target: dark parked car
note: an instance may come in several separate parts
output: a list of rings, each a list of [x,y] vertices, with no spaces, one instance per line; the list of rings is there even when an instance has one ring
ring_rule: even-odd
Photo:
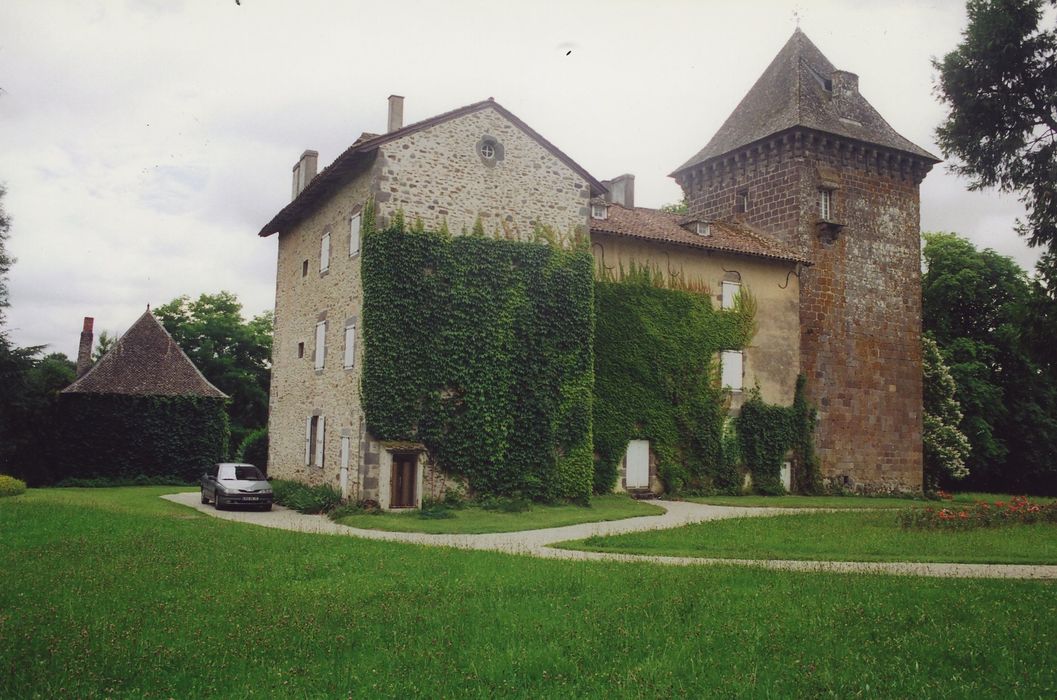
[[[256,466],[250,464],[232,463],[221,463],[213,466],[201,477],[201,502],[204,504],[212,501],[218,510],[228,506],[251,506],[270,511],[273,501],[273,491],[267,479]]]

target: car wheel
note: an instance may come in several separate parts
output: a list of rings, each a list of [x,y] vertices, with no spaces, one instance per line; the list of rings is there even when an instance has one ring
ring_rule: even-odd
[[[214,506],[216,510],[223,510],[224,507],[222,506],[219,495],[218,493],[214,493]]]
[[[207,497],[203,488],[202,490],[201,488],[201,503],[204,504],[208,504],[209,500]]]

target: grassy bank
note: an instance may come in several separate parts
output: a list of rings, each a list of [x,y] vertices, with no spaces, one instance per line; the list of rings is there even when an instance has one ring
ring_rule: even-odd
[[[846,512],[829,512],[738,518],[708,522],[672,529],[593,538],[561,544],[565,548],[612,552],[699,557],[859,561],[886,561],[1057,564],[1057,525],[1045,524],[1006,526],[965,531],[903,530],[898,523],[896,511],[883,509]]]
[[[637,564],[566,562],[287,532],[221,521],[159,499],[165,488],[31,491],[0,501],[0,697],[305,697],[392,696],[472,697],[843,696],[1053,696],[1057,689],[1057,587],[1031,581],[945,580],[767,571],[733,567],[674,568]]]
[[[493,533],[556,527],[584,523],[617,520],[633,517],[663,514],[664,508],[619,495],[593,496],[589,507],[570,504],[546,505],[533,504],[529,510],[522,512],[505,512],[498,510],[487,510],[474,506],[450,511],[451,518],[429,519],[421,517],[419,512],[358,514],[341,517],[337,522],[351,527],[391,531],[445,534],[466,534]]]
[[[1008,495],[980,493],[955,493],[951,501],[927,501],[922,498],[847,496],[801,496],[797,495],[777,496],[748,495],[744,496],[727,496],[687,497],[687,501],[706,504],[749,507],[860,509],[883,509],[917,507],[932,505],[939,506],[980,501],[1010,500]],[[1032,498],[1039,502],[1053,501],[1046,498]]]

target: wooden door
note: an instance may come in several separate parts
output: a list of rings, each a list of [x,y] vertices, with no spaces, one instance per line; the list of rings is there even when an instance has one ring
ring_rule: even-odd
[[[416,504],[416,478],[417,454],[396,454],[393,456],[390,508],[413,508]]]

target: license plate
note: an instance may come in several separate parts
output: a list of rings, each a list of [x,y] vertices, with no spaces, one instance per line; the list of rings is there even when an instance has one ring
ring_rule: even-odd
[[[243,501],[244,500],[249,501],[256,501],[260,500],[259,497],[255,497],[251,496],[249,497],[244,497]]]

